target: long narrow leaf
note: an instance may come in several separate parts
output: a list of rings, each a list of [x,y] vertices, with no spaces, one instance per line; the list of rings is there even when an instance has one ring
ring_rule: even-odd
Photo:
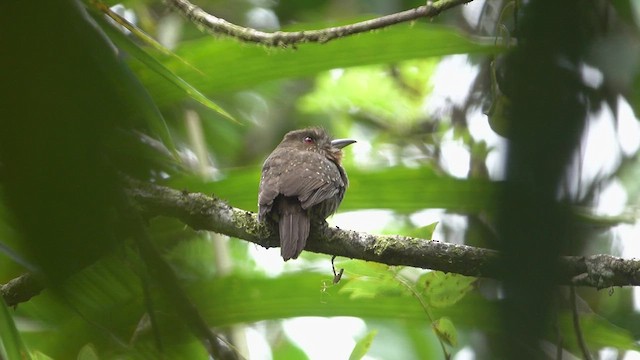
[[[142,63],[146,67],[166,80],[176,88],[179,89],[192,98],[208,108],[216,112],[231,121],[239,123],[236,119],[231,116],[228,112],[208,98],[188,82],[178,76],[170,70],[159,61],[120,32],[111,26],[103,26],[104,30],[108,33],[111,40],[118,46],[129,53],[133,57]],[[202,76],[202,73],[198,72],[198,76]],[[192,67],[190,71],[194,72]]]
[[[20,360],[31,359],[29,353],[23,343],[20,335],[16,328],[15,324],[7,306],[3,300],[0,300],[0,358],[10,360]]]

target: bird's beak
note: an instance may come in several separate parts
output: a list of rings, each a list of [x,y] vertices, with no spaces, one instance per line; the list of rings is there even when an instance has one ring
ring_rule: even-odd
[[[356,143],[356,140],[348,139],[338,139],[331,141],[332,148],[333,147],[335,147],[341,149],[351,144]]]

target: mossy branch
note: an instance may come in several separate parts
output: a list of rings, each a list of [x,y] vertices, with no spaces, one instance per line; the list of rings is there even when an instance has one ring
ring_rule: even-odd
[[[502,278],[502,271],[499,267],[499,253],[493,250],[424,239],[395,235],[375,235],[359,232],[327,227],[319,229],[313,229],[305,250],[325,254],[377,262],[392,265],[402,265],[442,271],[477,277]],[[232,207],[222,200],[199,193],[192,193],[150,184],[139,184],[130,189],[130,194],[142,207],[147,216],[164,216],[175,217],[197,230],[208,230],[251,242],[267,248],[279,246],[278,236],[266,225],[258,222],[256,214]],[[558,259],[562,269],[562,275],[557,280],[558,284],[586,286],[601,288],[616,286],[640,286],[640,260],[628,260],[604,254],[588,256],[565,256]]]
[[[501,279],[503,275],[499,265],[499,252],[488,249],[397,235],[377,235],[335,228],[313,228],[305,250],[318,253],[377,262],[392,265],[410,266],[477,277]],[[232,207],[222,200],[202,194],[176,190],[168,187],[152,184],[132,182],[127,192],[139,205],[143,215],[148,218],[159,216],[177,218],[194,229],[211,231],[254,243],[266,248],[279,247],[279,240],[274,230],[257,221],[257,215],[251,212]],[[616,286],[640,286],[640,260],[626,259],[604,254],[588,256],[565,256],[558,259],[562,269],[561,276],[556,280],[559,285],[571,285],[594,287],[599,289]],[[7,305],[14,306],[38,294],[43,288],[30,274],[24,274],[0,287],[0,291]]]

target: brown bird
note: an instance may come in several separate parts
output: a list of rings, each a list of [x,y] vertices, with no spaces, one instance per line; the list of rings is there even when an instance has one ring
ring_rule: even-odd
[[[265,221],[268,217],[279,224],[281,255],[285,261],[297,258],[304,248],[309,234],[311,220],[320,218],[323,220],[336,211],[344,196],[348,183],[347,175],[341,165],[342,148],[357,141],[346,139],[332,140],[322,128],[307,128],[289,132],[266,160],[263,166],[259,190],[259,221]]]

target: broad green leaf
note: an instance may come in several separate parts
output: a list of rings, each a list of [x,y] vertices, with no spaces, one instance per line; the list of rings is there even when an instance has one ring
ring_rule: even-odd
[[[393,319],[419,323],[424,321],[424,309],[411,293],[400,288],[396,293],[381,293],[373,301],[367,297],[351,298],[350,293],[341,291],[344,282],[331,286],[333,274],[295,273],[282,275],[274,279],[248,278],[235,276],[212,282],[199,282],[190,286],[190,293],[197,304],[204,304],[200,308],[210,323],[219,326],[237,323],[302,316],[340,316],[344,315],[368,318]],[[479,321],[479,316],[485,319],[488,324],[497,316],[489,309],[478,311],[477,307],[487,303],[480,298],[475,296],[472,300],[442,310],[436,309],[431,313],[437,317],[445,314],[456,321],[466,324]],[[214,297],[209,294],[221,294]]]
[[[305,352],[297,346],[290,341],[285,337],[276,343],[272,345],[272,352],[274,360],[288,360],[292,359],[301,360],[308,360],[309,358]]]
[[[339,210],[346,211],[364,209],[390,209],[403,213],[409,213],[427,208],[440,208],[457,211],[471,212],[484,211],[492,209],[499,183],[475,179],[464,180],[438,175],[428,168],[414,168],[394,167],[375,171],[365,171],[357,169],[347,169],[350,184]],[[241,170],[229,171],[223,180],[216,182],[203,182],[200,178],[188,177],[171,179],[168,184],[171,187],[213,194],[228,201],[230,205],[251,211],[257,211],[258,184],[260,177],[260,167],[254,167]]]
[[[434,208],[469,213],[491,211],[494,207],[498,192],[502,183],[480,179],[458,179],[437,174],[430,168],[391,167],[373,171],[353,168],[347,168],[350,184],[343,201],[339,208],[340,212],[368,209],[388,209],[407,214],[420,210]],[[192,176],[176,177],[168,180],[166,185],[174,188],[214,195],[225,200],[232,206],[256,213],[260,169],[259,165],[227,171],[225,178],[219,181],[203,181],[200,177]],[[583,216],[584,211],[578,208],[576,212],[579,219],[594,224],[610,224],[627,221],[628,217]]]
[[[347,280],[343,283],[339,291],[341,293],[348,294],[350,299],[372,299],[376,297],[387,296],[391,295],[396,296],[402,293],[405,289],[397,282],[390,278],[386,279],[365,276]]]
[[[432,323],[432,327],[434,331],[440,340],[451,346],[457,346],[457,333],[455,327],[450,319],[446,317],[443,317],[436,320]]]
[[[400,325],[402,326],[395,330],[409,340],[412,348],[416,354],[416,359],[441,359],[442,357],[441,340],[437,338],[437,336],[431,327],[427,326],[423,324]],[[389,340],[379,337],[376,343],[377,346],[384,345],[379,343],[386,341],[388,344]],[[386,346],[392,346],[395,344],[391,343]]]
[[[374,339],[377,334],[377,330],[373,330],[368,333],[361,339],[357,342],[352,352],[349,357],[349,360],[359,360],[363,358],[368,352],[372,344]]]
[[[475,278],[451,273],[445,273],[438,271],[430,271],[419,278],[417,289],[420,290],[430,306],[438,308],[448,307],[453,305],[463,298],[470,289],[471,291],[473,283],[477,280]]]
[[[367,298],[372,298],[392,294],[396,294],[404,290],[400,284],[394,279],[395,274],[388,265],[351,259],[346,261],[339,262],[335,264],[336,269],[344,269],[344,273],[339,292],[349,294],[350,299]]]
[[[373,319],[398,321],[417,325],[424,323],[424,309],[410,292],[380,293],[374,299],[363,297],[352,298],[349,293],[341,291],[343,284],[331,285],[332,274],[328,272],[324,274],[302,272],[284,274],[276,278],[268,278],[257,276],[231,276],[215,279],[192,279],[184,283],[190,296],[209,324],[216,327],[301,316],[352,316]],[[146,311],[136,300],[140,295],[139,278],[125,274],[131,271],[123,267],[121,262],[115,261],[107,267],[97,266],[87,273],[79,274],[85,280],[76,279],[66,292],[71,296],[69,300],[82,314],[98,314],[103,309],[119,309],[111,311],[107,324],[118,324],[125,337],[130,335],[130,329],[135,326],[138,316]],[[473,329],[491,333],[499,333],[498,310],[500,302],[492,302],[471,291],[453,306],[429,309],[434,319],[447,317],[460,329]],[[66,311],[55,317],[48,313],[46,319],[56,325],[56,332],[50,332],[50,343],[41,349],[49,354],[56,354],[46,349],[74,348],[78,349],[91,340],[92,330],[96,325]],[[633,338],[628,331],[612,325],[600,316],[583,317],[583,328],[588,342],[594,346],[613,346],[623,349],[635,349]],[[51,309],[55,303],[47,292],[20,306],[22,310],[36,318],[43,315],[42,309]],[[573,332],[569,314],[566,318],[562,318],[562,332],[570,337]],[[171,309],[157,308],[160,314]]]
[[[349,171],[350,185],[340,209],[343,211],[348,210],[352,206],[356,208],[388,208],[404,213],[408,213],[426,208],[442,208],[452,210],[473,212],[490,210],[493,206],[497,188],[497,184],[484,180],[469,179],[463,180],[437,175],[427,168],[420,168],[414,169],[399,167],[395,167],[373,172]]]
[[[634,335],[627,330],[617,326],[598,314],[592,313],[580,313],[580,320],[581,330],[583,334],[584,340],[590,349],[599,349],[603,347],[610,347],[622,350],[629,350],[640,351],[640,346],[638,345]],[[574,349],[576,353],[580,351],[577,346],[577,342],[573,322],[572,314],[568,311],[559,316],[558,324],[560,333],[565,337],[565,345]]]
[[[414,25],[402,24],[378,31],[348,37],[325,44],[301,44],[295,49],[265,48],[261,46],[241,43],[233,39],[223,38],[205,37],[182,44],[176,51],[179,57],[207,75],[202,76],[173,58],[163,60],[163,65],[174,70],[175,75],[207,94],[235,91],[252,87],[270,80],[310,76],[332,69],[365,65],[398,62],[404,60],[464,53],[496,53],[504,50],[495,46],[493,39],[467,38],[454,29],[431,24],[418,23]],[[152,70],[132,64],[154,96],[159,105],[169,105],[184,98],[184,94],[151,74]]]
[[[364,276],[382,279],[392,279],[394,275],[389,265],[352,259],[348,260],[334,263],[336,268],[345,268],[345,276],[356,277],[362,277]]]

